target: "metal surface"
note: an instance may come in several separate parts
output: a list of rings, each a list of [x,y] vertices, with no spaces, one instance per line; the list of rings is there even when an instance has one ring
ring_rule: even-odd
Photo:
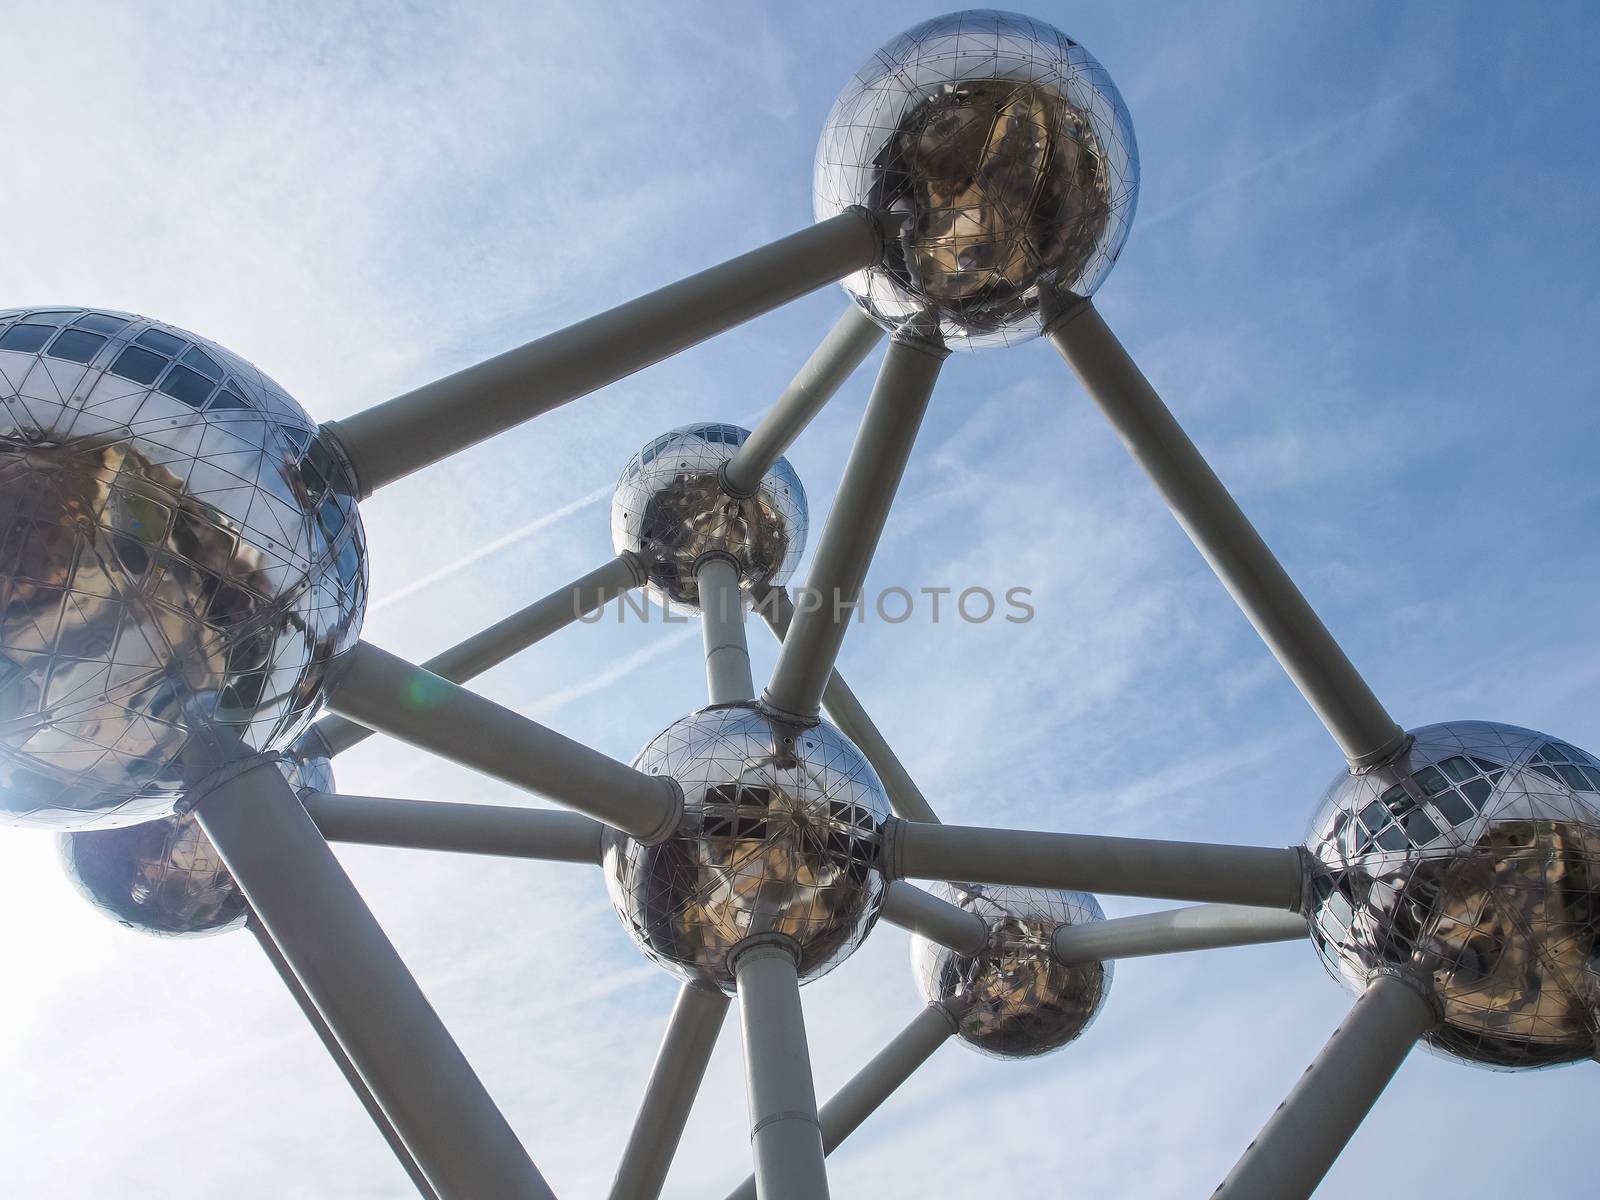
[[[259,922],[252,921],[247,924],[270,963],[350,1088],[407,1175],[418,1194],[426,1200],[437,1200],[436,1194],[340,1044],[286,961]]]
[[[972,955],[981,952],[989,943],[989,926],[984,919],[968,908],[961,907],[904,880],[894,880],[888,886],[880,913],[881,920],[908,930],[961,954]]]
[[[1409,982],[1390,976],[1379,976],[1366,988],[1347,1017],[1215,1193],[1212,1200],[1307,1200],[1405,1059],[1415,1041],[1435,1018],[1432,1007]]]
[[[313,717],[336,659],[358,637],[367,591],[366,549],[350,474],[303,409],[266,375],[220,346],[178,328],[129,314],[73,308],[0,311],[0,822],[66,830],[133,824],[172,813],[184,790],[183,759],[194,754],[194,735],[214,728],[256,750],[282,744]]]
[[[138,825],[56,834],[57,851],[66,876],[93,907],[126,928],[161,937],[192,937],[221,933],[244,927],[249,917],[248,905],[222,860],[192,813],[186,811]],[[297,795],[309,788],[333,788],[331,765],[326,758],[281,758],[277,765]]]
[[[418,470],[871,264],[880,255],[883,231],[879,221],[861,210],[850,210],[765,246],[337,422],[334,432],[354,463],[362,496]]]
[[[1109,75],[1081,45],[1046,23],[1013,13],[968,10],[926,21],[891,40],[867,60],[837,100],[817,145],[813,204],[820,218],[852,205],[907,215],[882,261],[845,279],[845,290],[871,315],[891,330],[937,323],[937,338],[952,350],[1018,343],[1041,332],[1040,301],[1046,291],[1088,297],[1105,278],[1127,237],[1137,200],[1139,165],[1130,115]]]
[[[676,825],[678,801],[675,789],[363,641],[349,652],[349,662],[328,705],[343,716],[490,776],[547,797],[650,841],[663,836]]]
[[[643,565],[636,555],[625,553],[422,663],[423,669],[459,685],[465,683],[645,582]],[[373,731],[345,718],[330,713],[318,719],[303,737],[306,745],[318,747],[327,755],[342,753],[370,737]]]
[[[1427,981],[1444,1019],[1426,1036],[1429,1049],[1479,1065],[1513,1070],[1587,1060],[1600,1048],[1600,979],[1594,954],[1600,929],[1600,761],[1560,740],[1514,726],[1469,720],[1415,729],[1411,745],[1398,760],[1363,774],[1336,776],[1311,824],[1307,842],[1314,865],[1309,892],[1313,939],[1327,966],[1348,988],[1360,992],[1374,969],[1403,970]]]
[[[828,1200],[829,1190],[796,968],[796,948],[780,936],[763,934],[739,949],[733,960],[744,1045],[752,1152],[760,1200]]]
[[[827,723],[806,726],[783,723],[752,704],[703,709],[675,722],[648,744],[633,765],[647,775],[673,778],[684,793],[683,817],[676,831],[665,841],[648,846],[613,831],[606,836],[605,865],[609,895],[626,929],[646,954],[682,979],[732,991],[734,981],[727,956],[750,935],[772,933],[787,936],[799,952],[799,976],[808,980],[826,973],[856,949],[877,918],[885,887],[878,867],[888,804],[876,777],[856,748]]]
[[[1051,322],[1047,335],[1160,492],[1176,518],[1352,763],[1362,765],[1382,760],[1401,747],[1403,734],[1181,427],[1090,302],[1068,308]]]
[[[1216,904],[1187,907],[1058,928],[1052,939],[1052,951],[1059,962],[1070,964],[1294,940],[1308,937],[1307,920],[1299,914],[1267,908]]]
[[[1105,919],[1097,899],[1086,893],[1033,888],[938,884],[933,894],[980,918],[987,929],[985,943],[977,952],[964,954],[921,936],[912,938],[911,965],[922,998],[957,1013],[957,1034],[964,1043],[989,1056],[1008,1059],[1036,1057],[1059,1049],[1085,1032],[1103,1006],[1113,975],[1112,965],[1095,960],[1067,966],[1052,954],[1052,937],[1059,927],[1092,925]]]
[[[693,612],[699,609],[695,567],[708,554],[726,554],[737,569],[741,586],[747,590],[769,583],[781,584],[791,576],[803,553],[809,525],[805,492],[791,466],[781,457],[764,472],[755,488],[746,496],[736,498],[723,489],[721,471],[750,434],[740,427],[723,423],[701,423],[672,430],[645,445],[625,466],[613,496],[611,514],[612,542],[618,553],[633,552],[649,561],[649,589],[658,597]]]
[[[895,820],[887,834],[892,853],[886,869],[895,877],[1071,889],[1164,899],[1241,904],[1299,910],[1305,881],[1299,850],[926,824]]]
[[[943,1004],[929,1004],[830,1099],[819,1110],[819,1122],[825,1154],[830,1154],[897,1090],[956,1030],[955,1019]],[[726,1200],[757,1200],[756,1181],[753,1174]]]
[[[734,561],[720,553],[702,558],[696,569],[695,576],[702,617],[702,635],[709,701],[712,705],[751,701],[754,697],[754,685],[746,639],[744,597],[740,589],[739,573]]]
[[[936,823],[938,818],[910,775],[837,670],[829,672],[822,696],[822,706],[829,719],[858,747],[880,778],[895,814],[908,820]],[[759,597],[755,608],[781,643],[791,623],[794,609],[788,593],[783,588],[772,588]]]
[[[197,797],[196,815],[262,923],[442,1200],[553,1200],[547,1186],[308,817],[287,781],[270,761],[245,762]]]
[[[757,491],[764,476],[806,426],[863,361],[883,336],[883,330],[854,305],[847,308],[771,409],[723,468],[723,485],[731,495],[752,495]]]
[[[601,859],[602,823],[576,813],[491,805],[307,792],[300,798],[319,830],[327,840],[394,847],[515,857],[596,865]]]
[[[797,609],[784,640],[764,698],[775,710],[797,718],[815,716],[860,592],[942,364],[942,354],[897,341],[890,343],[849,457],[813,563],[806,590],[808,603]]]
[[[672,1014],[609,1195],[612,1200],[654,1200],[659,1195],[722,1026],[730,999],[722,992],[687,983],[681,987]]]

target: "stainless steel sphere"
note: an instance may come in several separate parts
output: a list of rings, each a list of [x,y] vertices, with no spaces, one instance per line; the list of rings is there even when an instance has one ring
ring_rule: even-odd
[[[125,927],[156,936],[177,937],[205,936],[243,927],[249,916],[247,901],[196,819],[188,812],[181,812],[138,825],[76,831],[57,835],[57,848],[64,870],[79,892],[100,912]],[[296,790],[333,791],[333,778],[329,759],[283,759],[279,767]]]
[[[312,419],[268,377],[223,348],[172,326],[102,309],[0,310],[0,822],[71,830],[138,823],[171,813],[184,788],[184,763],[198,758],[199,736],[236,738],[254,750],[282,744],[309,720],[322,697],[333,659],[358,636],[367,587],[364,539],[350,472]]]
[[[607,834],[604,862],[609,895],[630,934],[646,954],[683,979],[735,990],[727,956],[740,941],[756,933],[781,933],[795,941],[803,981],[821,976],[843,961],[861,943],[878,917],[885,885],[880,872],[881,835],[890,810],[881,783],[857,748],[828,723],[804,726],[781,722],[753,703],[703,709],[675,722],[648,744],[633,763],[640,771],[672,777],[684,791],[684,816],[676,833],[657,845],[643,845],[616,831]]]
[[[865,311],[891,332],[902,329],[955,350],[1023,342],[1041,332],[1040,297],[1089,297],[1104,280],[1127,238],[1138,196],[1138,159],[1131,119],[1110,76],[1082,46],[1048,24],[1012,13],[974,9],[928,20],[888,42],[863,65],[835,103],[818,144],[814,173],[814,208],[819,221],[854,206],[906,216],[881,263],[845,279],[844,288]]]
[[[1007,1059],[1036,1057],[1060,1049],[1087,1029],[1101,1010],[1114,973],[1110,962],[1090,962],[1067,966],[1056,960],[1051,950],[1052,935],[1059,926],[1104,920],[1104,912],[1095,897],[1087,893],[1011,886],[938,883],[929,888],[936,896],[982,917],[991,929],[988,948],[970,957],[915,934],[911,942],[911,962],[917,985],[925,1001],[946,1003],[958,1015],[958,1035],[968,1046],[993,1057]]]
[[[1377,971],[1404,971],[1428,985],[1443,1019],[1425,1039],[1430,1048],[1468,1063],[1507,1069],[1549,1066],[1592,1058],[1600,1047],[1600,761],[1566,743],[1516,726],[1470,721],[1426,726],[1413,732],[1414,743],[1397,761],[1357,776],[1344,772],[1332,782],[1313,820],[1307,844],[1313,859],[1309,898],[1314,942],[1331,972],[1355,992]]]
[[[801,483],[786,459],[780,458],[764,475],[753,497],[731,497],[722,486],[720,470],[750,434],[730,424],[698,424],[678,428],[653,440],[629,461],[617,485],[612,502],[612,537],[615,550],[639,553],[649,565],[650,589],[663,599],[698,611],[699,595],[694,566],[703,555],[720,552],[735,559],[744,591],[766,584],[781,585],[791,577],[804,550],[808,525],[807,502]]]

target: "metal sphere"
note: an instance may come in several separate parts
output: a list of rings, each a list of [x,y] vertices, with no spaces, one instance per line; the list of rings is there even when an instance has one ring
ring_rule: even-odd
[[[837,99],[820,139],[814,167],[814,208],[819,221],[851,207],[906,214],[881,263],[845,279],[844,289],[880,325],[960,350],[1018,343],[1041,333],[1040,300],[1090,296],[1105,278],[1128,236],[1137,200],[1138,159],[1131,119],[1111,77],[1083,47],[1048,24],[1012,13],[975,9],[929,20],[892,39],[867,61]]]
[[[783,722],[753,703],[707,708],[678,720],[649,743],[633,763],[640,771],[672,777],[684,791],[684,815],[677,831],[661,843],[646,846],[615,830],[607,835],[604,861],[609,895],[631,936],[647,954],[680,978],[734,991],[728,953],[742,940],[760,932],[786,935],[796,943],[801,980],[816,979],[843,961],[861,943],[878,917],[885,886],[880,871],[881,837],[890,810],[882,785],[858,749],[830,724],[800,725]]]
[[[1311,825],[1307,845],[1313,860],[1309,901],[1314,942],[1330,971],[1355,992],[1376,972],[1404,972],[1430,989],[1443,1017],[1425,1039],[1430,1048],[1468,1063],[1505,1069],[1551,1066],[1593,1057],[1600,1042],[1600,761],[1542,733],[1509,725],[1470,721],[1425,726],[1398,760],[1361,774],[1343,773],[1332,782]]]
[[[248,903],[192,812],[184,811],[138,825],[62,833],[56,839],[61,864],[74,886],[98,911],[127,928],[162,937],[206,936],[244,927],[249,917]],[[296,791],[333,791],[332,763],[326,758],[285,758],[279,767]]]
[[[268,377],[215,343],[146,318],[100,310],[0,311],[0,718],[0,822],[70,830],[140,823],[172,812],[205,737],[236,738],[255,751],[282,744],[310,720],[325,690],[331,663],[358,635],[367,589],[365,544],[350,471],[316,423]]]
[[[805,548],[809,515],[804,489],[788,461],[781,458],[766,472],[753,496],[738,499],[725,492],[719,471],[749,436],[748,431],[730,424],[696,424],[675,429],[653,440],[630,460],[619,479],[612,501],[612,537],[615,551],[640,553],[649,567],[649,588],[663,599],[696,611],[700,602],[694,567],[703,555],[720,552],[734,558],[744,592],[764,584],[781,585],[791,577]]]
[[[1052,954],[1052,935],[1058,927],[1105,919],[1098,899],[1087,893],[1012,886],[939,883],[929,888],[935,896],[981,916],[991,929],[988,948],[970,957],[916,934],[911,940],[911,962],[918,989],[929,1003],[945,1003],[958,1017],[958,1036],[968,1045],[989,1056],[1005,1059],[1037,1057],[1060,1049],[1087,1029],[1102,1008],[1113,974],[1112,963],[1097,961],[1064,966]]]

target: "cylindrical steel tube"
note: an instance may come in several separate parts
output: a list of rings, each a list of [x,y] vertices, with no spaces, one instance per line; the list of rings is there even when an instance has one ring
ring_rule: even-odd
[[[195,815],[258,917],[441,1200],[480,1200],[484,1197],[554,1200],[546,1184],[322,838],[274,761],[263,758],[238,764],[198,796]]]
[[[384,846],[594,864],[600,863],[603,824],[577,813],[503,806],[310,792],[300,798],[326,840]]]
[[[1048,337],[1160,491],[1175,516],[1352,763],[1359,766],[1384,759],[1402,746],[1404,735],[1092,304],[1085,302],[1064,312],[1047,330]]]
[[[748,701],[754,698],[754,686],[746,638],[744,598],[740,589],[738,569],[731,559],[720,553],[701,558],[695,571],[701,608],[704,652],[709,702],[714,705]]]
[[[906,880],[900,879],[888,883],[880,912],[881,920],[913,932],[964,955],[975,955],[987,947],[989,939],[989,926],[979,915],[938,898]]]
[[[1051,942],[1055,958],[1067,965],[1079,963],[1292,940],[1307,937],[1308,927],[1304,916],[1280,909],[1220,904],[1210,904],[1058,927]]]

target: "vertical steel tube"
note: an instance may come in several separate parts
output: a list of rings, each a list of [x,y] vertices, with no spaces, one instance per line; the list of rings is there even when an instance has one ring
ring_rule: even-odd
[[[1404,744],[1404,735],[1091,303],[1085,302],[1058,316],[1046,334],[1160,491],[1175,516],[1354,766],[1365,765],[1388,758]]]
[[[723,484],[730,494],[740,496],[754,495],[763,476],[868,355],[883,335],[883,330],[852,302],[773,406],[722,470]]]
[[[709,700],[712,705],[748,701],[754,698],[754,685],[746,638],[744,598],[740,589],[738,568],[731,559],[721,553],[704,556],[695,567],[701,607],[705,665]]]
[[[937,824],[938,818],[910,775],[837,670],[829,673],[822,697],[822,705],[829,718],[861,751],[883,783],[894,812],[906,820]],[[794,608],[786,590],[779,587],[768,589],[756,607],[776,638],[782,641],[792,621]]]
[[[817,549],[805,595],[785,636],[765,699],[778,712],[805,720],[816,715],[855,606],[944,358],[943,352],[908,342],[891,341]]]
[[[645,582],[645,570],[635,555],[627,552],[426,661],[422,669],[460,685],[500,664],[525,649]],[[306,738],[322,738],[323,748],[310,743],[313,753],[339,754],[371,736],[373,731],[349,719],[331,714],[318,719]]]
[[[551,1200],[553,1195],[271,759],[259,758],[238,763],[199,794],[196,816],[262,924],[441,1200],[481,1200],[485,1197]]]
[[[609,1195],[612,1200],[656,1200],[665,1181],[726,1014],[730,999],[721,992],[685,983],[680,991]]]
[[[913,932],[965,955],[976,955],[989,944],[989,927],[982,917],[939,898],[905,880],[891,880],[887,887],[879,915],[882,920]]]
[[[829,1200],[825,1160],[799,992],[795,950],[784,938],[760,936],[735,950],[734,965],[745,1053],[752,1148],[758,1194],[762,1200]]]
[[[875,262],[881,251],[882,225],[864,210],[854,209],[335,423],[328,423],[353,464],[363,497],[404,476],[615,381]]]
[[[819,1117],[825,1154],[831,1153],[874,1112],[956,1031],[956,1019],[942,1004],[929,1005],[822,1107]],[[756,1181],[753,1175],[728,1196],[728,1200],[757,1200]]]
[[[676,826],[680,804],[675,786],[664,777],[651,777],[363,641],[348,651],[348,660],[328,702],[331,709],[358,722],[495,778],[548,797],[646,841],[662,838]]]
[[[1057,888],[1166,899],[1246,905],[1299,910],[1305,874],[1299,849],[1241,846],[928,824],[895,820],[888,830],[889,852],[884,870],[892,877]]]
[[[1405,1059],[1415,1042],[1435,1022],[1434,1008],[1410,983],[1388,975],[1374,980],[1215,1193],[1214,1200],[1305,1200],[1310,1197]]]
[[[415,1187],[424,1200],[438,1200],[436,1195],[397,1133],[289,966],[258,921],[252,918],[248,927],[298,1007],[353,1092]]]
[[[1069,964],[1302,939],[1308,936],[1307,920],[1297,913],[1277,909],[1221,904],[1208,904],[1060,927],[1052,937],[1052,952],[1059,961]]]

